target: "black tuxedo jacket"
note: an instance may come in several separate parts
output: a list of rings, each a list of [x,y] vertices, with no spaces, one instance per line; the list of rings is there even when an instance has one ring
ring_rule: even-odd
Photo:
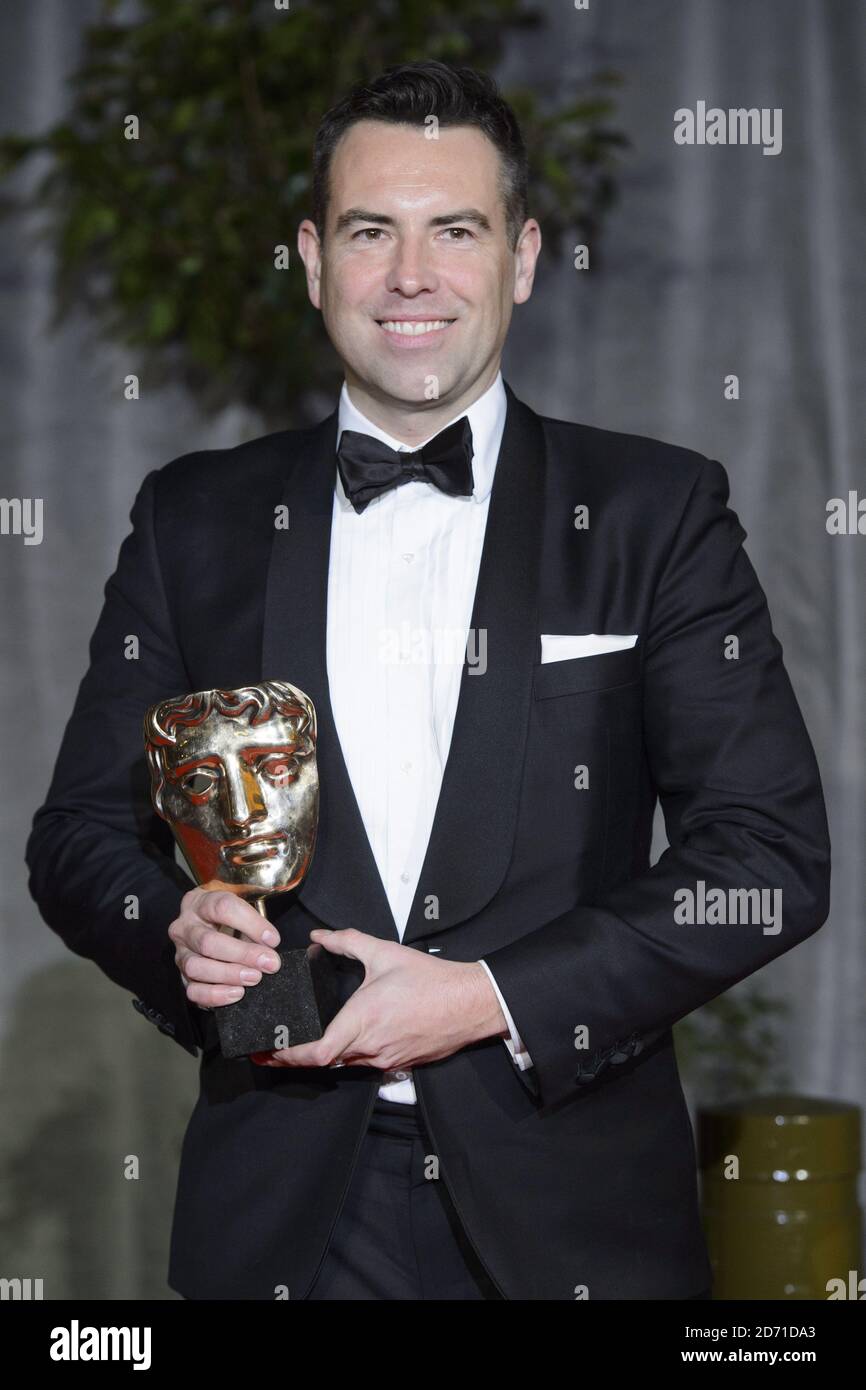
[[[698,1211],[695,1146],[672,1047],[672,1024],[817,930],[829,912],[829,839],[818,768],[729,496],[723,466],[681,447],[538,416],[507,388],[507,418],[491,499],[471,627],[487,631],[487,672],[464,675],[442,791],[404,942],[458,961],[487,959],[535,1065],[520,1073],[498,1037],[413,1070],[419,1105],[444,1180],[472,1243],[506,1299],[684,1298],[709,1285],[711,1274]],[[283,677],[309,693],[317,709],[321,804],[317,848],[302,887],[269,907],[285,945],[306,945],[311,927],[350,928],[398,940],[335,732],[326,676],[326,598],[338,415],[315,426],[178,458],[144,478],[105,601],[47,799],[36,815],[27,850],[31,890],[46,922],[132,994],[135,1008],[200,1060],[200,1093],[183,1144],[171,1248],[170,1286],[190,1298],[273,1299],[279,1287],[298,1300],[309,1291],[346,1191],[380,1078],[372,1069],[267,1069],[221,1058],[212,1015],[186,1003],[167,930],[191,881],[175,862],[169,828],[152,813],[141,733],[145,707],[169,694]],[[776,935],[755,924],[679,924],[674,894],[702,882],[710,889],[782,889],[783,925]],[[635,648],[541,664],[540,634],[639,634]],[[651,820],[660,797],[670,848],[650,867]],[[129,634],[141,642],[137,661],[124,657]],[[128,894],[139,900],[139,921],[126,920]],[[424,915],[427,895],[439,898],[438,920]],[[728,637],[739,639],[739,659],[725,659]],[[274,527],[278,507],[288,507],[288,528]]]

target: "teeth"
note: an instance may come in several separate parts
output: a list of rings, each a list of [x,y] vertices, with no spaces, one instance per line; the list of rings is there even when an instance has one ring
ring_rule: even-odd
[[[430,331],[447,327],[451,321],[445,320],[412,322],[402,321],[385,321],[380,324],[386,331],[407,336],[418,336]]]

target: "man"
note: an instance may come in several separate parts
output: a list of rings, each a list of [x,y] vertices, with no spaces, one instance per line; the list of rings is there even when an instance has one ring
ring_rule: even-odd
[[[188,1299],[668,1299],[706,1296],[712,1278],[698,1214],[694,1144],[671,1041],[673,1023],[817,930],[828,913],[829,841],[818,771],[720,464],[683,448],[536,416],[502,380],[499,365],[513,306],[528,300],[542,237],[526,210],[526,157],[515,120],[487,77],[431,62],[404,65],[351,93],[321,123],[314,153],[313,215],[297,236],[310,292],[346,372],[338,407],[318,426],[178,459],[147,476],[137,497],[46,804],[38,811],[28,849],[32,891],[47,922],[135,996],[135,1006],[200,1060],[201,1093],[183,1142],[169,1280]],[[189,691],[247,685],[285,679],[312,698],[319,724],[320,828],[310,871],[288,900],[272,899],[272,927],[229,890],[191,886],[149,801],[140,720],[152,702]],[[343,1007],[320,1041],[237,1062],[222,1059],[212,1015],[276,966],[275,944],[302,946],[313,938],[347,967]],[[662,799],[670,848],[649,866],[655,798]],[[767,896],[784,904],[780,921],[754,910]],[[140,660],[123,659],[129,632],[140,637]],[[130,894],[140,906],[136,923],[123,914]]]

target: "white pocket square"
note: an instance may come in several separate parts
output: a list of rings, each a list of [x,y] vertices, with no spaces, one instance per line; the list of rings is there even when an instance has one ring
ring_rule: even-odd
[[[578,635],[541,634],[541,664],[566,659],[600,654],[634,647],[637,641],[637,634],[627,635],[590,633]]]

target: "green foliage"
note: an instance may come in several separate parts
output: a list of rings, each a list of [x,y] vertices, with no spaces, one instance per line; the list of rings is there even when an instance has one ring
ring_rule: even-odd
[[[783,1063],[778,1026],[788,1011],[785,1004],[769,996],[750,979],[713,1000],[678,1023],[673,1030],[678,1063],[685,1083],[692,1087],[703,1103],[720,1103],[790,1086],[791,1079]]]
[[[356,81],[395,63],[432,57],[494,71],[509,34],[541,27],[541,17],[521,0],[360,0],[293,0],[288,11],[257,0],[142,0],[134,23],[118,20],[116,0],[104,0],[101,20],[87,30],[66,120],[33,139],[14,135],[0,141],[0,178],[38,154],[49,155],[49,168],[27,201],[45,214],[41,233],[56,251],[56,325],[73,306],[86,304],[110,337],[137,351],[141,374],[151,388],[166,380],[185,384],[208,410],[241,401],[274,425],[289,424],[315,389],[336,393],[342,373],[308,295],[294,240],[298,223],[307,215],[311,144],[319,118]],[[531,210],[542,224],[548,253],[568,241],[594,239],[615,193],[613,171],[625,138],[610,127],[616,74],[600,72],[566,105],[553,107],[528,89],[504,89],[523,126],[532,168]],[[141,120],[138,140],[125,139],[124,122],[131,113]],[[290,247],[291,269],[275,268],[274,247]]]

